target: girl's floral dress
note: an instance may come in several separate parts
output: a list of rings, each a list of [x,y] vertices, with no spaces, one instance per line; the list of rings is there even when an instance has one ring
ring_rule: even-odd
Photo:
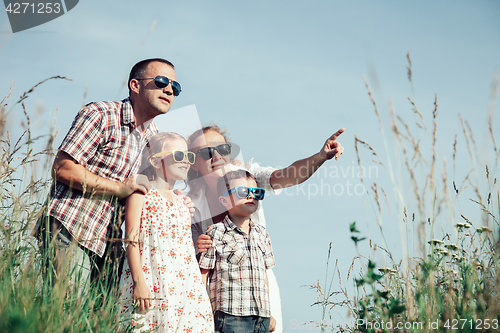
[[[203,284],[192,241],[190,212],[181,200],[176,200],[175,204],[162,196],[154,187],[146,194],[141,217],[141,223],[139,235],[139,248],[143,273],[153,298],[153,308],[146,313],[135,313],[132,299],[133,295],[134,285],[131,272],[128,265],[128,261],[125,261],[120,283],[120,299],[121,315],[127,326],[129,322],[138,331],[178,332],[187,333],[213,332],[213,319],[211,305],[205,288]]]

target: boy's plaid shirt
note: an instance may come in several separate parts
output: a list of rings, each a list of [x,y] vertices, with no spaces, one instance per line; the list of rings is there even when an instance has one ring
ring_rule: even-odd
[[[80,110],[59,149],[67,153],[88,171],[101,177],[122,183],[129,176],[137,173],[141,162],[141,152],[152,135],[159,131],[153,121],[148,124],[143,137],[136,128],[135,118],[129,99],[118,102],[96,102],[88,104]],[[47,214],[59,220],[70,233],[81,245],[102,256],[105,250],[108,227],[116,217],[118,203],[116,197],[98,195],[94,195],[89,191],[82,191],[74,189],[56,180],[53,185],[47,208]]]
[[[236,316],[248,316],[253,315],[263,317],[270,317],[269,292],[266,282],[266,270],[275,266],[270,237],[265,228],[250,221],[250,233],[246,234],[239,228],[226,216],[223,222],[214,224],[208,229],[207,234],[212,237],[212,247],[201,255],[199,266],[205,269],[213,269],[210,275],[210,295],[213,311],[219,311]]]

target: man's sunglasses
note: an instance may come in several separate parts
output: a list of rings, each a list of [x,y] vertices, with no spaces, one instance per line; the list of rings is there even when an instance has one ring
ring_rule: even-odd
[[[178,82],[171,80],[168,78],[164,76],[157,76],[154,78],[147,78],[135,79],[138,80],[154,80],[154,83],[156,87],[162,89],[166,87],[171,83],[174,96],[178,96],[180,94],[181,90],[181,86]]]
[[[232,147],[230,143],[225,143],[214,147],[207,147],[199,149],[195,154],[199,155],[203,160],[207,160],[211,159],[214,155],[216,150],[221,156],[231,155]]]
[[[177,150],[173,150],[175,151],[166,151],[155,154],[153,157],[160,157],[167,156],[171,154],[173,154],[173,159],[174,161],[179,163],[184,161],[185,158],[190,165],[194,164],[195,162],[195,154],[192,152],[185,152]]]
[[[263,200],[265,195],[265,190],[261,188],[251,188],[244,186],[237,186],[233,188],[232,188],[226,192],[221,196],[226,196],[232,192],[235,191],[237,196],[240,198],[244,199],[249,197],[250,193],[252,193],[256,200]]]

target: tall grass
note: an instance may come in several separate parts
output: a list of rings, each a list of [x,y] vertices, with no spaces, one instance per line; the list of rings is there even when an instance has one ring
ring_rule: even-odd
[[[352,324],[342,328],[323,325],[322,330],[340,330],[354,332],[496,332],[500,330],[499,220],[500,216],[499,165],[499,154],[493,129],[493,119],[497,94],[497,78],[493,82],[490,102],[487,112],[488,126],[481,145],[478,144],[468,121],[459,116],[461,127],[449,148],[452,158],[451,173],[446,158],[440,155],[437,148],[439,127],[448,125],[440,123],[438,97],[434,99],[430,122],[425,120],[427,114],[421,111],[413,99],[408,98],[413,124],[397,113],[390,100],[389,105],[390,125],[388,131],[366,78],[366,87],[378,122],[387,158],[383,158],[365,138],[355,138],[355,148],[360,169],[366,163],[375,163],[386,171],[389,189],[384,189],[384,182],[365,184],[366,180],[361,179],[366,188],[372,188],[372,195],[367,199],[370,219],[378,228],[382,241],[378,246],[374,240],[361,238],[356,223],[351,224],[352,239],[358,249],[358,242],[369,242],[368,254],[361,254],[359,250],[347,274],[347,280],[343,284],[338,270],[333,274],[339,278],[340,291],[333,291],[333,275],[327,275],[325,283],[312,285],[319,295],[317,304],[323,308],[323,320],[330,317],[334,307],[348,306]],[[391,250],[390,243],[386,241],[387,234],[394,236],[400,233],[400,248]],[[411,60],[408,53],[408,77],[413,91]],[[351,276],[352,271],[358,264],[363,268],[357,277]],[[456,167],[470,164],[469,172],[462,176],[463,168]],[[347,292],[349,283],[353,284],[354,295],[350,296]],[[465,144],[459,145],[459,133]],[[380,266],[374,258],[383,259]],[[370,152],[370,162],[364,151]]]
[[[25,100],[33,94],[36,87],[48,80],[67,78],[56,76],[40,82],[22,95],[16,103],[9,103],[11,96],[10,92],[2,101],[0,107],[0,148],[2,152],[0,156],[0,207],[1,211],[0,232],[0,330],[7,332],[113,332],[120,331],[114,290],[109,288],[106,282],[107,277],[93,282],[84,295],[79,295],[70,280],[70,273],[65,271],[56,276],[53,267],[45,265],[38,249],[38,242],[32,235],[32,230],[37,219],[42,214],[51,183],[49,172],[54,156],[53,142],[56,135],[55,122],[46,135],[34,136],[31,130],[30,112],[26,109]],[[8,129],[17,128],[10,117],[11,111],[22,109],[24,116],[22,123],[23,133],[14,139]]]

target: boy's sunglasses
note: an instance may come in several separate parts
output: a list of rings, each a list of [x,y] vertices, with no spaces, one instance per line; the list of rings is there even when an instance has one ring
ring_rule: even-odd
[[[189,164],[194,164],[195,162],[195,154],[192,152],[185,152],[177,150],[173,150],[175,151],[166,151],[155,154],[153,157],[161,157],[173,154],[173,160],[176,162],[183,162],[185,158]]]
[[[228,195],[229,194],[233,191],[235,191],[237,196],[240,198],[244,199],[249,197],[250,193],[252,193],[256,200],[263,200],[265,195],[265,190],[261,188],[251,188],[244,186],[237,186],[233,188],[232,188],[226,192],[222,195],[223,197]]]
[[[171,83],[174,96],[178,96],[180,94],[181,90],[181,86],[178,82],[171,80],[168,78],[164,76],[157,76],[154,78],[147,78],[135,79],[138,80],[154,80],[154,83],[156,87],[162,89],[166,87]]]
[[[214,155],[215,151],[216,151],[222,156],[230,155],[232,150],[231,149],[231,144],[227,143],[225,143],[214,147],[207,147],[199,149],[199,150],[195,153],[200,155],[200,156],[203,160],[207,160],[211,159]]]

